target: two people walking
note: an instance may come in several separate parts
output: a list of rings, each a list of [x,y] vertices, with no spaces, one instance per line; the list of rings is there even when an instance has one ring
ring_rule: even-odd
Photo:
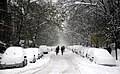
[[[64,49],[65,51],[65,46],[62,46],[61,49],[61,53],[63,56]],[[56,49],[56,55],[58,55],[60,47],[58,46]]]

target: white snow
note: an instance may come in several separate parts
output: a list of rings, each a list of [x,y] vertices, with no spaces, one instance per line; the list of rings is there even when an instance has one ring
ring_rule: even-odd
[[[49,55],[45,55],[44,57],[36,61],[36,63],[28,63],[28,65],[22,68],[19,68],[7,69],[0,70],[0,74],[30,74],[39,69],[39,70],[45,67],[46,65],[47,67],[47,64],[50,60],[50,56]]]
[[[24,55],[23,48],[19,47],[12,46],[12,47],[7,48],[7,49],[3,55],[2,57],[1,64],[11,65],[17,63],[22,63],[24,60]]]
[[[38,62],[34,63],[30,63],[26,66],[22,68],[10,69],[0,70],[0,74],[6,74],[10,73],[11,74],[35,74],[33,73],[37,74],[37,72],[38,72],[44,68],[46,68],[46,67],[49,63],[50,57],[51,55],[56,57],[56,58],[57,60],[55,60],[56,61],[58,62],[56,63],[59,63],[58,66],[54,64],[50,63],[53,65],[54,68],[55,66],[54,71],[52,71],[52,74],[62,74],[60,73],[67,74],[62,72],[65,72],[62,70],[66,70],[64,71],[69,73],[70,74],[71,74],[74,72],[70,73],[72,71],[68,71],[70,70],[65,68],[71,67],[73,67],[69,65],[68,67],[68,64],[74,65],[71,63],[73,62],[76,67],[73,68],[78,69],[77,72],[79,69],[80,73],[81,74],[119,74],[120,72],[120,61],[117,60],[116,62],[117,66],[107,66],[99,65],[89,61],[87,58],[84,58],[79,55],[75,54],[73,54],[71,50],[67,50],[66,48],[66,52],[65,50],[64,55],[58,54],[60,55],[55,55],[55,52],[54,51],[49,53],[50,54],[46,54],[42,59],[36,61]],[[67,56],[64,58],[68,60],[66,61],[68,62],[63,62],[64,60],[65,59],[61,57],[62,56]],[[60,66],[61,70],[60,69],[58,73],[58,70]],[[52,66],[50,70],[47,71],[51,71],[52,69]],[[75,69],[71,68],[69,68],[73,70]],[[69,56],[70,58],[71,56],[71,60],[70,60]],[[59,59],[61,61],[57,61],[58,60]],[[69,57],[67,57],[68,55]],[[57,57],[58,57],[58,59],[57,59]],[[63,65],[64,63],[64,67]],[[62,67],[64,68],[61,68]]]
[[[116,61],[117,66],[111,66],[113,67],[107,66],[99,65],[89,61],[87,58],[83,58],[80,56],[76,55],[74,58],[74,62],[76,62],[78,66],[80,71],[81,71],[81,74],[119,74],[120,72],[120,64],[119,66],[120,62],[120,61]]]
[[[118,60],[120,61],[120,49],[117,49]],[[111,56],[112,55],[115,59],[116,57],[115,50],[112,50]]]

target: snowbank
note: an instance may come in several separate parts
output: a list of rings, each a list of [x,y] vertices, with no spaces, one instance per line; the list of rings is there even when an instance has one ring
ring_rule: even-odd
[[[37,71],[43,69],[45,67],[46,67],[50,60],[50,56],[49,55],[45,55],[47,56],[43,56],[45,57],[41,59],[36,61],[36,63],[30,63],[26,66],[22,68],[6,69],[2,70],[0,70],[0,74],[9,74],[7,73],[14,74],[32,74]]]
[[[25,56],[23,49],[24,48],[18,47],[13,46],[8,48],[7,49],[3,55],[2,53],[2,59],[0,59],[1,63],[0,63],[3,68],[8,66],[12,67],[13,66],[23,66],[21,65],[24,61],[24,54]]]
[[[79,57],[81,56],[76,55],[74,58],[74,62],[78,65],[79,69],[81,72],[81,74],[119,74],[120,72],[120,66],[116,66],[112,67],[108,66],[98,65],[94,63],[89,61],[85,58]]]

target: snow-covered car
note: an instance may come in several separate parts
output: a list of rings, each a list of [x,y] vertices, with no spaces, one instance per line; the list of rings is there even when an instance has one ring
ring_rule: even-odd
[[[80,49],[82,46],[80,45],[73,45],[73,50],[71,50],[77,54],[79,53]]]
[[[6,49],[0,48],[0,50],[4,50],[2,51],[4,52],[0,53],[0,66],[1,68],[10,67],[22,67],[28,64],[27,63],[27,62],[25,54],[22,47],[19,47],[13,46],[11,47],[10,47]]]
[[[47,46],[47,48],[48,52],[52,51],[50,46]]]
[[[98,49],[94,51],[94,55],[92,56],[94,56],[93,61],[97,64],[106,65],[115,66],[116,64],[115,59],[111,56],[107,50],[103,49]]]
[[[55,51],[57,46],[51,46],[51,51]]]
[[[83,48],[85,49],[82,55],[84,55],[82,56],[86,58],[87,57],[88,47]]]
[[[35,63],[36,62],[35,53],[32,48],[26,48],[24,49],[25,55],[26,57],[27,55],[27,58],[28,62],[33,63]]]
[[[99,49],[97,48],[89,48],[87,52],[87,56],[90,61],[93,61],[94,55],[94,51]]]
[[[73,46],[66,46],[67,49],[72,50],[73,48]]]
[[[39,55],[38,53],[39,59],[43,57],[43,51],[42,50],[38,48],[39,50]]]
[[[44,54],[48,54],[48,50],[46,45],[40,45],[39,49],[43,51]]]
[[[35,55],[35,59],[39,59],[40,57],[39,53],[40,55],[40,53],[38,48],[29,48],[31,51],[32,49]]]
[[[86,57],[86,56],[88,49],[87,47],[81,47],[80,54],[83,58]]]

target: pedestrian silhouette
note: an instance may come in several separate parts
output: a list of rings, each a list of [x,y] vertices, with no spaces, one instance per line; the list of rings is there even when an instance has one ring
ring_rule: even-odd
[[[58,55],[59,51],[59,46],[57,46],[56,51],[56,55]]]
[[[63,56],[64,49],[65,51],[65,46],[62,46],[61,49],[61,53]]]

